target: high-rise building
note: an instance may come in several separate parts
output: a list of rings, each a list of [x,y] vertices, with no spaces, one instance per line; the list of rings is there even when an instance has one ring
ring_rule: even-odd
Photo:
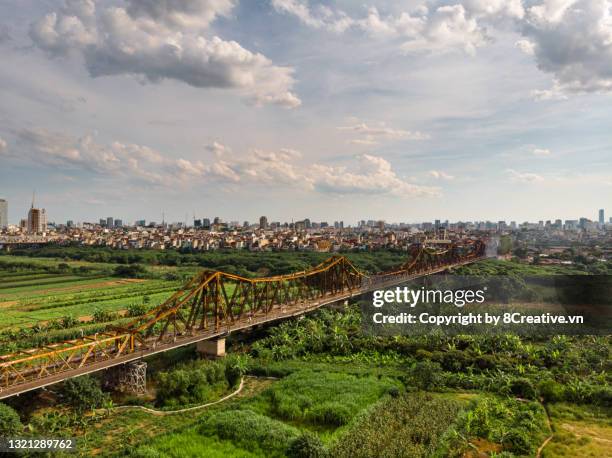
[[[605,223],[604,210],[605,209],[600,209],[599,212],[599,224],[603,225]]]
[[[33,196],[31,207],[28,213],[27,224],[26,228],[27,232],[32,233],[41,233],[47,231],[47,217],[45,209],[35,208],[35,193]]]
[[[260,229],[267,229],[268,227],[268,221],[266,216],[261,216],[260,219]]]
[[[123,225],[123,223],[121,219],[115,219],[114,222],[114,227],[119,228],[121,228]]]
[[[113,217],[107,217],[106,220],[106,227],[111,228],[115,227],[114,226],[114,221]]]
[[[8,227],[8,201],[4,199],[0,199],[0,229]]]
[[[39,209],[32,206],[28,213],[27,228],[28,233],[41,233],[46,231],[47,227],[47,220],[46,213],[45,209]]]

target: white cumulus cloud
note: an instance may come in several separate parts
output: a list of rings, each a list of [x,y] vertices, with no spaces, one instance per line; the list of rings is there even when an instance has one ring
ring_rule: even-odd
[[[540,148],[536,148],[533,150],[533,154],[537,156],[549,156],[551,153],[552,152],[548,149]]]
[[[355,171],[350,170],[345,167],[334,167],[317,164],[313,165],[309,175],[316,190],[340,194],[389,194],[402,197],[425,196],[438,196],[440,191],[436,188],[416,185],[408,182],[398,177],[387,160],[381,157],[365,154],[360,157],[359,169]]]
[[[358,121],[350,125],[337,127],[337,130],[354,134],[359,138],[350,139],[350,143],[365,145],[374,145],[378,143],[382,140],[398,140],[402,139],[413,140],[421,140],[428,139],[430,135],[417,131],[410,131],[402,129],[392,128],[381,122],[373,124],[369,124]]]
[[[116,75],[138,75],[153,83],[167,79],[176,80],[198,88],[215,88],[234,89],[255,104],[275,104],[288,108],[298,107],[302,102],[292,91],[294,81],[292,68],[274,65],[272,61],[263,55],[249,51],[235,41],[226,41],[217,36],[206,35],[200,29],[206,27],[216,16],[228,14],[234,4],[229,0],[201,0],[129,1],[126,7],[97,8],[92,0],[69,0],[60,11],[50,13],[31,25],[30,35],[35,45],[54,56],[79,55],[84,59],[87,69],[92,77]]]
[[[430,176],[436,179],[447,180],[453,180],[454,178],[455,177],[443,171],[437,170],[432,170],[428,172]]]
[[[540,100],[558,99],[569,93],[598,92],[610,92],[612,88],[612,0],[546,0],[529,7],[522,25],[522,32],[533,45],[533,54],[539,69],[553,75],[555,85],[548,91],[540,91],[533,94]]]
[[[342,31],[350,29],[364,32],[368,36],[393,40],[405,54],[422,53],[439,53],[458,50],[473,54],[480,48],[492,42],[497,32],[512,30],[522,36],[514,45],[523,52],[534,57],[535,62],[540,70],[553,76],[553,86],[549,89],[538,89],[531,92],[535,100],[563,100],[571,93],[612,92],[612,0],[458,0],[454,2],[426,2],[418,3],[396,15],[383,15],[376,6],[368,6],[366,13],[352,18],[340,9],[314,7],[306,0],[272,0],[272,4],[277,11],[294,16],[307,26]],[[341,19],[343,27],[334,26],[334,22]]]
[[[506,172],[512,181],[527,183],[541,182],[545,180],[542,176],[535,173],[527,172],[519,172],[509,168]]]

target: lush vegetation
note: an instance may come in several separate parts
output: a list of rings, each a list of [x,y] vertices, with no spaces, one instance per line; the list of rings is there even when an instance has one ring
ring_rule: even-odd
[[[553,438],[543,451],[543,458],[560,457],[598,457],[609,456],[612,442],[612,408],[586,406],[564,403],[547,404],[552,424]]]
[[[357,458],[382,457],[394,458],[399,456],[422,457],[432,456],[440,446],[441,440],[448,428],[454,423],[462,405],[457,401],[420,393],[405,393],[388,397],[376,404],[356,418],[352,427],[331,446],[331,455],[335,457]]]
[[[87,375],[67,380],[62,384],[61,389],[59,394],[65,403],[73,407],[76,411],[80,413],[102,407],[110,400],[108,394],[102,391],[99,380]]]
[[[103,391],[99,377],[80,377],[48,390],[43,396],[33,393],[11,401],[21,415],[0,403],[0,431],[19,431],[28,436],[78,436],[82,455],[157,457],[371,457],[419,457],[534,456],[547,437],[553,436],[541,456],[609,456],[612,440],[611,340],[609,336],[558,337],[502,335],[448,336],[440,334],[382,337],[365,333],[359,308],[353,307],[340,311],[323,309],[300,320],[287,321],[234,342],[230,337],[230,356],[222,360],[200,360],[190,347],[149,358],[148,396],[139,397]],[[327,257],[328,253],[170,252],[47,247],[0,257],[0,306],[8,323],[15,324],[18,317],[39,321],[35,327],[23,323],[0,331],[0,347],[4,351],[38,345],[102,330],[110,324],[120,324],[156,305],[187,276],[204,266],[250,276],[292,272],[314,265]],[[456,274],[506,278],[508,295],[499,301],[527,300],[512,294],[524,275],[591,274],[595,265],[542,266],[492,260],[456,269]],[[368,271],[384,270],[400,263],[406,254],[397,252],[347,253],[357,266]],[[215,402],[235,390],[246,373],[243,391],[220,404],[173,415],[168,411]],[[113,403],[139,405],[164,410],[167,416],[159,416],[133,409],[113,410]],[[548,292],[545,283],[537,285],[533,300],[545,302]]]
[[[0,403],[0,437],[16,437],[22,432],[23,428],[19,415],[15,410],[6,404]]]
[[[253,452],[258,452],[267,456],[284,456],[292,442],[299,436],[299,430],[282,422],[257,413],[250,410],[229,410],[207,418],[203,421],[199,429],[200,434],[230,441],[241,448]]]
[[[0,260],[0,353],[4,354],[67,340],[104,331],[108,326],[124,324],[131,317],[139,315],[168,298],[181,283],[176,280],[118,278],[112,276],[112,266],[76,262],[47,259],[21,258],[3,255]]]
[[[19,257],[62,259],[66,264],[66,260],[111,266],[113,270],[120,266],[138,265],[192,268],[202,268],[225,271],[231,273],[248,276],[284,274],[304,270],[318,264],[329,257],[330,253],[300,251],[252,252],[245,250],[224,250],[205,252],[145,250],[116,250],[100,247],[70,247],[48,246],[41,248],[16,249],[11,252],[13,260]],[[406,252],[398,250],[379,250],[342,253],[364,271],[376,272],[393,268],[405,262]],[[138,276],[153,275],[161,270],[149,268],[145,271],[136,266]]]
[[[239,356],[231,356],[225,359],[216,361],[204,360],[193,360],[180,364],[168,371],[163,371],[155,375],[154,380],[156,384],[156,399],[159,406],[171,408],[195,404],[202,404],[216,399],[227,390],[236,386],[246,369],[246,358]]]
[[[514,398],[502,399],[487,396],[476,399],[469,408],[462,412],[456,423],[446,434],[444,446],[444,456],[459,456],[474,444],[482,440],[494,445],[490,448],[506,451],[518,456],[534,456],[549,432],[546,425],[546,415],[543,407],[537,403]]]
[[[248,404],[250,408],[275,418],[281,419],[296,424],[303,424],[334,428],[348,424],[356,414],[391,390],[399,391],[401,384],[391,378],[371,376],[357,376],[345,373],[331,372],[321,372],[309,370],[300,370],[286,377],[261,394]]]

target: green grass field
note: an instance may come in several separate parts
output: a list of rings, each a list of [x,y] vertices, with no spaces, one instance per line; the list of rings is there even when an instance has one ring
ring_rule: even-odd
[[[548,406],[553,429],[553,438],[544,449],[542,454],[543,458],[558,457],[603,457],[612,455],[612,410],[608,408],[589,406],[581,406],[564,403],[559,403]]]
[[[29,281],[11,283],[11,287],[0,287],[0,328],[33,325],[37,323],[67,316],[78,318],[85,318],[91,316],[95,310],[116,311],[126,310],[131,304],[143,302],[143,298],[147,296],[151,304],[157,304],[169,297],[178,287],[178,282],[159,280],[148,280],[122,279],[110,277],[68,277],[59,275],[54,278],[47,278],[44,283],[33,284]]]
[[[181,282],[159,278],[149,278],[135,279],[112,276],[114,265],[81,261],[67,261],[57,258],[27,258],[3,255],[0,259],[0,331],[9,328],[27,327],[68,316],[86,321],[97,310],[117,312],[127,310],[130,306],[146,302],[151,306],[163,302],[178,288]]]

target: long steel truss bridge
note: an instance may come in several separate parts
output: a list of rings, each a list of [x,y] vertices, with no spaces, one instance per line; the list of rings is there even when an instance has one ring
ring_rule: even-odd
[[[218,271],[203,271],[188,282],[163,303],[125,325],[111,328],[105,332],[29,350],[23,350],[0,356],[0,399],[50,385],[74,377],[119,365],[179,347],[211,339],[221,338],[233,332],[252,328],[258,325],[305,314],[318,308],[375,290],[397,285],[413,279],[441,272],[450,268],[475,262],[485,257],[485,243],[480,240],[464,240],[459,242],[447,243],[442,247],[419,245],[410,249],[407,262],[394,270],[370,275],[358,270],[345,256],[333,256],[311,269],[290,274],[259,278],[249,278]]]

